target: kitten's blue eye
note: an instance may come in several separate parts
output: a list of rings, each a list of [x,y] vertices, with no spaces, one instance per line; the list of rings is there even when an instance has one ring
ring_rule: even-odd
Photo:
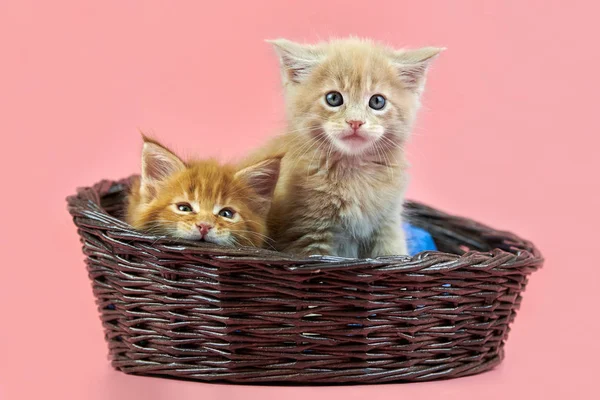
[[[332,107],[338,107],[342,105],[343,103],[343,98],[342,94],[336,91],[333,91],[326,94],[325,99],[328,105]]]
[[[192,212],[193,210],[190,204],[188,203],[179,203],[176,205],[178,210],[182,212]]]
[[[369,107],[375,110],[379,110],[383,109],[386,103],[386,99],[382,95],[376,94],[371,97],[369,101]]]
[[[235,215],[235,213],[232,209],[228,208],[223,208],[225,209],[220,210],[218,214],[219,216],[230,219]]]

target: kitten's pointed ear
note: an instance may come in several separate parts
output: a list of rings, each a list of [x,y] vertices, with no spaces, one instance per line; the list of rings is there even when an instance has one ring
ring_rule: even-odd
[[[407,88],[420,93],[423,88],[428,67],[431,63],[445,48],[425,47],[414,50],[401,50],[394,52],[392,59],[394,63],[397,67],[402,81]]]
[[[156,141],[147,137],[143,136],[144,143],[142,153],[142,171],[141,184],[142,190],[152,194],[156,185],[168,177],[177,172],[184,170],[186,167],[184,162],[171,151]]]
[[[309,75],[313,68],[321,62],[323,54],[314,46],[300,44],[284,39],[266,40],[265,41],[273,45],[275,50],[279,57],[284,83],[291,82],[296,83],[300,83]]]
[[[281,162],[281,157],[268,159],[242,169],[235,173],[235,178],[244,182],[248,185],[264,200],[270,201],[272,197],[279,177]]]

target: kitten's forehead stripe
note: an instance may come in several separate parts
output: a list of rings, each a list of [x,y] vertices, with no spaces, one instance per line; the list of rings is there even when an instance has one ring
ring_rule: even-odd
[[[187,191],[189,195],[189,197],[194,199],[195,200],[199,199],[198,198],[195,194],[197,189],[197,183],[195,180],[191,179],[186,183],[188,184]]]
[[[359,96],[366,92],[370,93],[375,91],[381,80],[378,73],[373,73],[372,69],[367,66],[359,64],[355,65],[353,64],[344,66],[341,62],[337,64],[332,62],[332,66],[327,69],[327,76],[322,76],[322,84],[331,86],[345,92],[350,92],[352,96]],[[379,70],[383,72],[381,67]],[[370,61],[368,64],[372,64]]]
[[[373,90],[373,77],[370,75],[372,74],[368,74],[366,78],[366,89],[369,93],[370,92]]]
[[[350,86],[350,81],[347,74],[346,76],[345,73],[343,76],[342,74],[342,79],[340,80],[338,75],[337,81],[341,81],[342,90],[347,91]]]

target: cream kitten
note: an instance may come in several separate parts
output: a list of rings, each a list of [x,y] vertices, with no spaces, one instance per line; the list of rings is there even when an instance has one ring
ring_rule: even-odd
[[[268,221],[269,236],[276,240],[277,250],[304,255],[332,255],[357,258],[408,254],[401,222],[403,199],[407,181],[407,166],[403,150],[417,112],[428,66],[441,49],[394,50],[366,40],[348,39],[313,45],[303,45],[284,40],[272,41],[280,58],[290,132],[277,138],[249,159],[247,163],[271,157],[277,153],[285,154]]]

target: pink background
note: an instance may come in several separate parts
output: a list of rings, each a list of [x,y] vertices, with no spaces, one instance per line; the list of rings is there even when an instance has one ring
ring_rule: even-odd
[[[3,174],[0,241],[1,245],[0,399],[306,399],[451,399],[596,398],[600,351],[598,310],[600,293],[597,242],[599,178],[598,79],[599,57],[598,3],[591,1],[398,1],[251,1],[242,3],[186,1],[45,1],[1,0],[0,5],[0,161]],[[279,37],[310,41],[348,34],[377,38],[398,46],[442,45],[448,48],[431,71],[423,110],[408,154],[413,164],[410,197],[511,230],[536,242],[547,257],[545,269],[533,275],[507,345],[507,360],[494,371],[477,376],[435,383],[362,387],[278,388],[217,385],[128,376],[112,370],[106,359],[106,348],[74,227],[66,211],[64,198],[78,186],[91,184],[103,178],[119,178],[138,171],[140,143],[138,128],[150,131],[183,152],[235,157],[281,130],[283,114],[277,59],[263,39]]]

